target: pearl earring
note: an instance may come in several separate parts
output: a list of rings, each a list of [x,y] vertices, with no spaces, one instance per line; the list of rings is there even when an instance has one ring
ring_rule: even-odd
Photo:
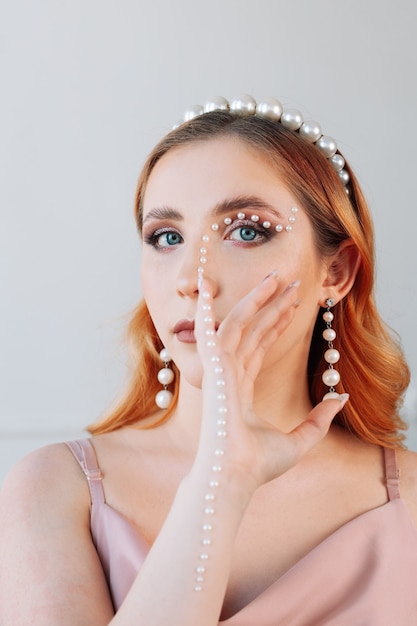
[[[335,391],[335,387],[340,381],[340,374],[334,368],[334,364],[338,362],[340,358],[340,354],[338,350],[333,347],[333,342],[336,337],[336,332],[332,327],[332,323],[334,316],[330,309],[335,303],[334,299],[330,298],[326,300],[327,309],[323,315],[323,319],[326,323],[326,328],[322,334],[323,338],[328,342],[328,346],[324,356],[324,358],[328,365],[328,369],[323,372],[322,379],[325,385],[329,387],[329,391],[324,395],[323,400],[334,398],[338,398],[339,394]]]
[[[155,397],[155,401],[157,406],[162,409],[167,409],[171,403],[173,398],[172,392],[168,389],[168,385],[174,381],[174,371],[168,367],[171,360],[172,360],[166,348],[163,348],[160,352],[160,357],[164,364],[163,368],[159,370],[157,377],[159,382],[163,385],[163,389],[158,392]]]

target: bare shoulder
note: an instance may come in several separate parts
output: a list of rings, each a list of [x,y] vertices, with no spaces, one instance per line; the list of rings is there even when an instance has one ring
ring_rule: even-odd
[[[0,623],[5,626],[20,623],[43,624],[48,622],[63,625],[76,623],[96,625],[108,623],[112,616],[112,609],[102,569],[91,539],[89,527],[89,493],[84,476],[71,452],[65,444],[54,444],[31,453],[14,466],[5,479],[0,495]],[[75,593],[78,599],[76,610],[73,600]]]
[[[406,504],[417,527],[417,453],[406,450],[401,450],[397,452],[398,461],[400,472],[400,487],[401,495]]]
[[[26,496],[31,495],[32,489],[42,492],[45,497],[50,496],[51,492],[45,493],[43,487],[47,486],[52,488],[52,493],[59,485],[60,479],[67,481],[65,486],[70,488],[82,485],[82,477],[72,454],[66,444],[58,443],[34,450],[14,465],[8,473],[4,482],[2,492],[7,494],[10,489],[14,490],[14,497]]]

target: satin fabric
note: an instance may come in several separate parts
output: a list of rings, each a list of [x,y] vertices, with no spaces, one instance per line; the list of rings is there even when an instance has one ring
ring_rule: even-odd
[[[250,603],[230,618],[219,622],[222,626],[417,626],[417,531],[399,492],[399,478],[394,450],[385,449],[386,478],[389,500],[383,506],[369,511],[348,522],[318,545]],[[115,610],[121,605],[149,551],[150,547],[128,520],[106,503],[99,470],[91,441],[86,439],[67,443],[87,476],[91,495],[91,533],[107,579]]]

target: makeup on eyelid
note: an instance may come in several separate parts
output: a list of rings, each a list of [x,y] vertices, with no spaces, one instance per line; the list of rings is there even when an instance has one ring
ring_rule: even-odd
[[[238,243],[258,245],[269,240],[276,234],[283,232],[291,232],[296,219],[297,207],[292,208],[285,227],[282,222],[274,223],[269,219],[261,218],[260,215],[250,212],[239,211],[237,215],[227,216],[222,220],[211,225],[211,230],[220,234],[226,240],[230,240]],[[143,235],[143,241],[158,250],[166,249],[177,245],[183,242],[182,234],[175,228],[167,226],[163,226],[154,230],[146,226]],[[241,239],[233,236],[235,233],[240,233]]]

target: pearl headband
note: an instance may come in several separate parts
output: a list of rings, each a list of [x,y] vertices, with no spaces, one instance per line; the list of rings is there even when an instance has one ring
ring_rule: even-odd
[[[298,133],[301,138],[310,143],[314,144],[329,162],[338,175],[345,188],[346,193],[349,194],[348,184],[350,179],[349,174],[344,168],[345,160],[341,154],[337,153],[338,148],[334,139],[323,134],[320,125],[314,121],[304,121],[301,112],[295,109],[284,109],[281,103],[275,98],[268,98],[258,103],[249,95],[245,95],[234,99],[230,103],[223,97],[216,97],[206,102],[204,106],[200,105],[195,105],[186,110],[182,121],[173,128],[177,128],[181,124],[207,113],[215,111],[228,111],[242,117],[252,116],[252,115],[281,123],[283,127]]]

